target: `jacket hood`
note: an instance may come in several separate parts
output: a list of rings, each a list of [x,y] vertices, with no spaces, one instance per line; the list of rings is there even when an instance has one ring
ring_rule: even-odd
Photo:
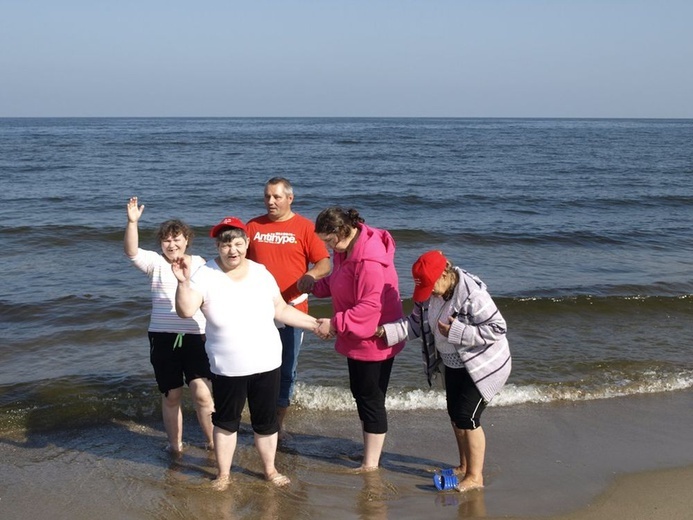
[[[355,243],[352,252],[350,260],[355,261],[362,261],[367,260],[372,261],[376,261],[387,267],[394,264],[395,246],[394,240],[388,231],[360,224],[360,234]]]

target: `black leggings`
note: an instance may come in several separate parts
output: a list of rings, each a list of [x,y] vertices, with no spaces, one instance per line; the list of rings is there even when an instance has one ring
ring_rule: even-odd
[[[373,362],[356,360],[348,358],[348,364],[351,392],[356,402],[359,417],[363,423],[363,430],[368,433],[381,434],[386,433],[388,428],[385,401],[387,389],[394,360],[393,357],[386,360]]]

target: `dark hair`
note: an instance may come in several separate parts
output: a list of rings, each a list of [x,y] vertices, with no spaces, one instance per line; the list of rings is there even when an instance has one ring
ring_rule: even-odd
[[[340,207],[331,207],[322,211],[316,219],[315,226],[315,232],[323,234],[336,234],[339,238],[344,238],[348,236],[352,228],[358,228],[360,224],[366,221],[359,216],[358,210],[350,209],[345,210]]]
[[[194,235],[194,229],[179,219],[166,220],[161,224],[157,233],[157,240],[161,242],[170,236],[175,237],[182,234],[188,242],[188,247],[191,246]]]
[[[283,177],[274,177],[270,179],[265,183],[265,188],[272,185],[282,184],[284,188],[284,192],[288,195],[293,195],[293,188],[289,180]]]
[[[215,237],[217,245],[225,243],[229,243],[238,238],[242,238],[247,241],[248,239],[246,232],[239,228],[233,227],[229,227],[218,233],[216,237]]]

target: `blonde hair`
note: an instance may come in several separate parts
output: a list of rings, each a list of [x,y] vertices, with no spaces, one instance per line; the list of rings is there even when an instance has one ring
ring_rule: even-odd
[[[451,282],[448,288],[442,296],[443,299],[447,301],[451,299],[454,293],[455,288],[459,282],[459,275],[456,270],[453,264],[447,259],[445,268],[441,276],[445,276]]]

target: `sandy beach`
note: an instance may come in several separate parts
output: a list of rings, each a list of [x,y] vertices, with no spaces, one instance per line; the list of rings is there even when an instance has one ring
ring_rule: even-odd
[[[691,484],[693,480],[693,467],[689,467],[632,474],[620,478],[588,506],[574,513],[551,517],[558,520],[686,520],[691,518],[693,507],[693,499],[691,495]]]
[[[214,473],[214,459],[195,444],[201,440],[194,424],[185,423],[190,446],[178,461],[160,451],[165,439],[158,424],[118,423],[72,430],[14,432],[0,438],[0,518],[106,519],[189,518],[432,518],[554,518],[577,520],[690,518],[693,502],[689,492],[693,478],[693,452],[691,442],[693,391],[575,403],[489,408],[484,415],[488,446],[485,472],[486,489],[465,494],[436,491],[432,483],[433,470],[455,463],[453,439],[444,411],[407,411],[390,413],[390,430],[380,471],[356,476],[348,470],[357,466],[361,446],[355,412],[326,413],[296,410],[288,425],[293,438],[281,445],[277,466],[293,479],[288,489],[276,490],[260,478],[259,462],[246,426],[241,432],[232,477],[235,485],[225,493],[212,492],[208,484]]]

